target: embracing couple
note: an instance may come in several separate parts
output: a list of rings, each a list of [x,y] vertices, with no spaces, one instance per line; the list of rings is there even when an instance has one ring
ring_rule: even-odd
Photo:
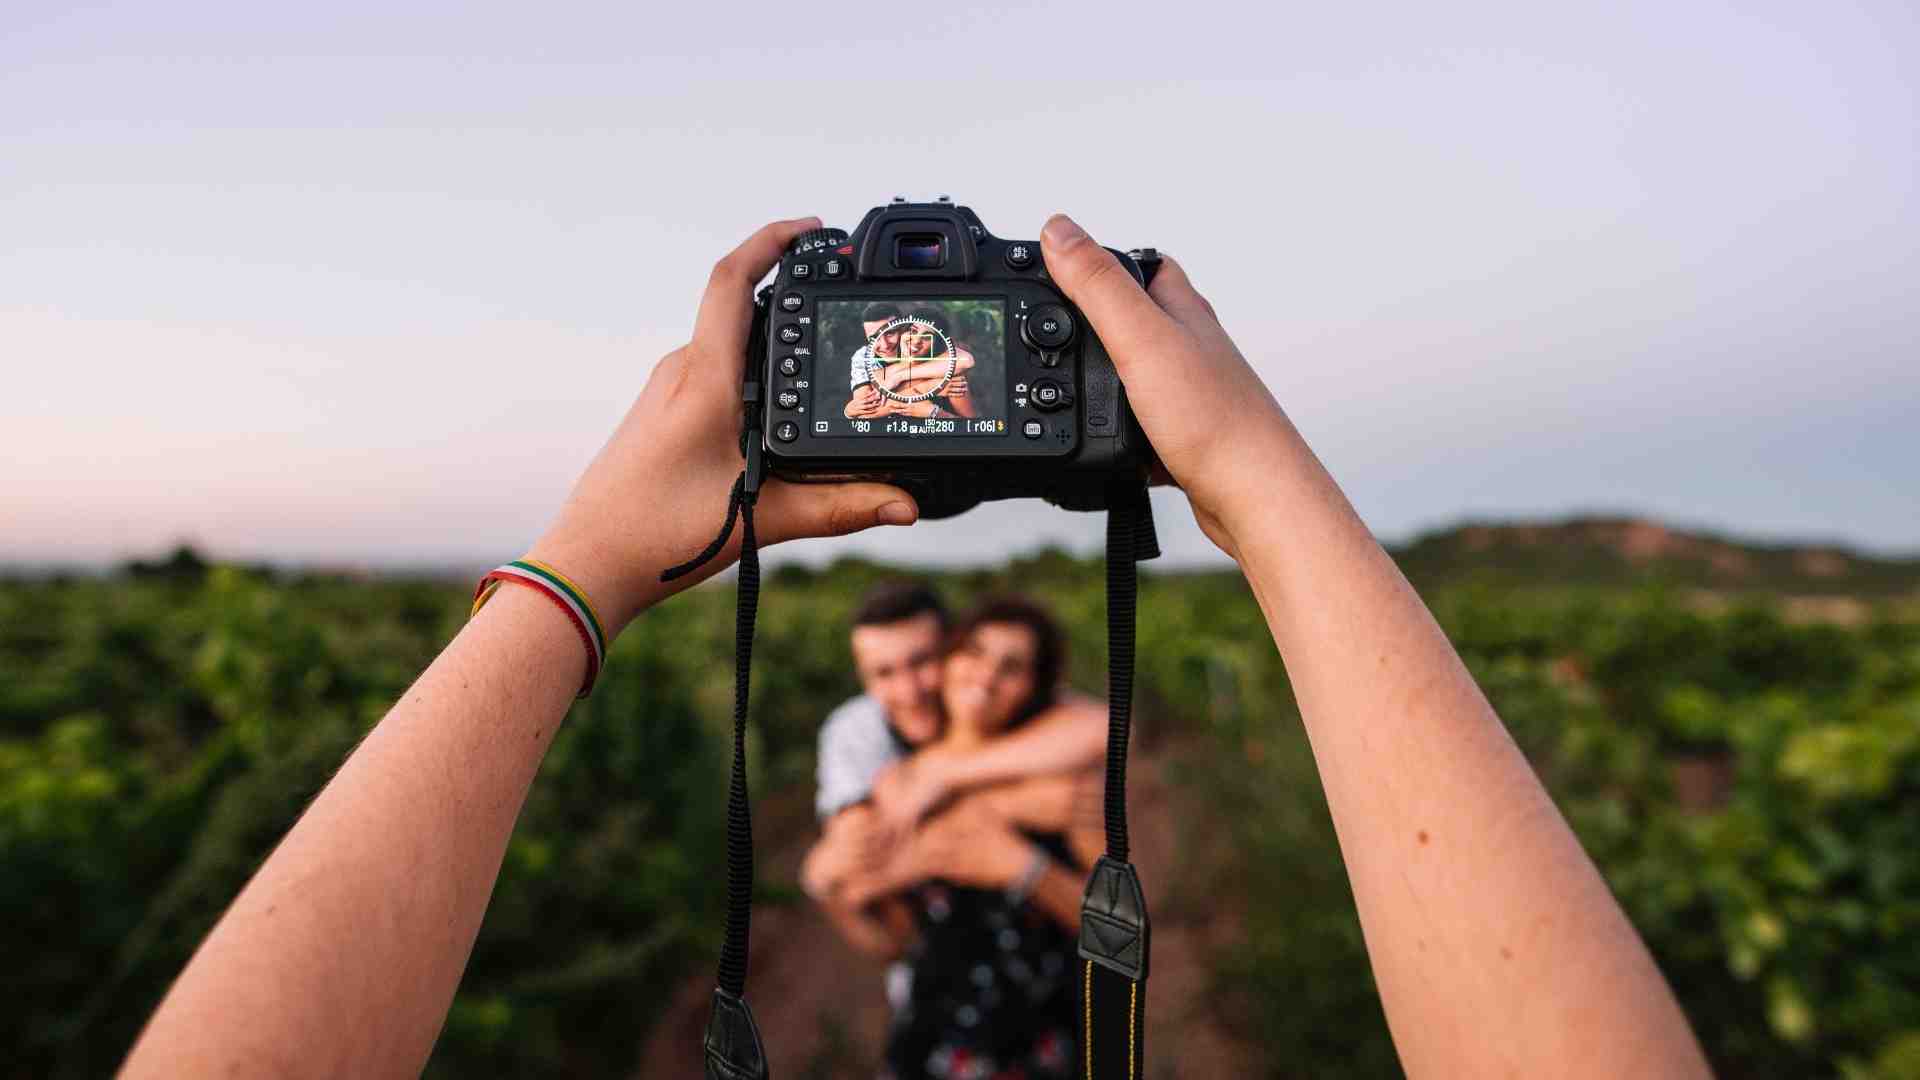
[[[852,653],[864,693],[832,712],[820,733],[818,807],[824,833],[804,862],[801,881],[853,946],[892,961],[885,988],[892,1012],[883,1078],[1037,1078],[1073,1075],[1079,996],[1074,959],[1084,878],[1104,843],[1099,817],[1106,718],[1103,705],[1062,690],[1065,639],[1051,615],[1018,597],[990,600],[955,620],[926,585],[894,582],[870,592],[853,619]]]
[[[951,356],[936,328],[946,321],[940,309],[931,306],[905,307],[893,301],[877,301],[867,304],[860,315],[867,342],[853,352],[850,361],[850,399],[843,411],[849,419],[871,419],[895,414],[919,418],[971,417],[978,413],[969,390],[967,373],[975,366],[974,354],[963,345],[952,343]]]

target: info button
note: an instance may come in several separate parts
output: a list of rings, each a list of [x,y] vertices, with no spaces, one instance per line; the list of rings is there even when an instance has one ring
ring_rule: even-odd
[[[1029,419],[1023,423],[1022,432],[1027,439],[1039,439],[1045,434],[1045,424],[1039,419]]]

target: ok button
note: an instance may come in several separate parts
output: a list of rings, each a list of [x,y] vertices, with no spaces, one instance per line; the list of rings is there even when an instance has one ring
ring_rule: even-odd
[[[1022,326],[1022,335],[1028,345],[1044,352],[1052,352],[1061,349],[1073,338],[1075,329],[1072,318],[1064,308],[1056,304],[1043,304],[1032,311]]]

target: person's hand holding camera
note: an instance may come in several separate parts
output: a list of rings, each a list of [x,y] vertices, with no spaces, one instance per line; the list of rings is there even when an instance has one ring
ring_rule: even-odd
[[[553,525],[533,547],[531,557],[550,563],[580,582],[606,620],[609,638],[645,607],[722,570],[738,558],[741,532],[736,528],[720,556],[673,584],[659,583],[659,573],[704,548],[724,520],[729,492],[743,465],[739,445],[743,364],[753,307],[752,291],[796,236],[821,224],[815,217],[767,224],[715,265],[697,315],[692,341],[661,359],[634,405],[577,483]],[[756,516],[758,542],[763,546],[803,537],[842,535],[881,524],[911,524],[919,513],[911,497],[894,487],[872,483],[791,485],[769,478],[760,493]]]
[[[1267,443],[1297,437],[1276,401],[1222,327],[1210,303],[1196,291],[1179,262],[1166,256],[1149,289],[1143,291],[1124,267],[1066,215],[1054,215],[1042,230],[1042,253],[1054,281],[1092,323],[1127,388],[1127,400],[1166,471],[1187,493],[1198,521],[1210,539],[1237,560],[1244,520],[1272,502],[1271,472],[1257,465]]]
[[[1711,1076],[1710,1070],[1666,982],[1600,875],[1425,606],[1269,393],[1176,261],[1166,259],[1148,291],[1068,217],[1055,215],[1042,231],[1042,253],[1055,282],[1093,324],[1127,389],[1128,402],[1169,475],[1185,489],[1202,530],[1241,565],[1284,660],[1339,838],[1384,1009],[1407,1075],[1481,1075],[1496,1071],[1593,1076]],[[1524,1017],[1488,1038],[1485,1026],[1491,1016]],[[1443,836],[1461,838],[1437,859]]]

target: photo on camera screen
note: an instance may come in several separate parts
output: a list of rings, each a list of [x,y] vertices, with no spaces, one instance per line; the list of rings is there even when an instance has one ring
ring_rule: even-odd
[[[818,303],[812,429],[816,435],[889,435],[905,437],[1007,434],[1006,303],[999,299],[959,299],[951,300],[823,300]]]

